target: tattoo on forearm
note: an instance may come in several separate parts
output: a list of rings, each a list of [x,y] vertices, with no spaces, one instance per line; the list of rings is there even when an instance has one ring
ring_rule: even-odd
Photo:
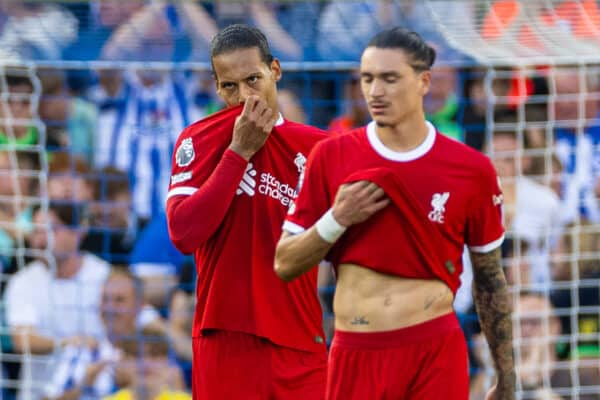
[[[355,316],[353,320],[349,323],[352,325],[368,325],[369,323],[369,321],[364,317],[366,316]]]
[[[513,358],[512,337],[511,302],[506,281],[501,265],[500,249],[487,253],[471,253],[474,277],[473,294],[482,330],[485,335],[499,376],[502,380],[502,387],[498,387],[499,392],[506,393],[507,397],[500,397],[504,399],[514,399],[515,383],[514,362]]]

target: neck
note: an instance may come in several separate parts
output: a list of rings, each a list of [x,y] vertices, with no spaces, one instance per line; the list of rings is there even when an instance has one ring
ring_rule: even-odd
[[[409,151],[414,149],[424,142],[428,134],[428,127],[425,121],[425,117],[422,111],[413,114],[409,117],[392,125],[376,125],[376,131],[382,143],[391,150],[403,152]]]
[[[73,277],[78,273],[81,268],[82,262],[82,255],[78,254],[74,254],[62,260],[57,260],[57,266],[56,277],[60,279],[69,279]]]

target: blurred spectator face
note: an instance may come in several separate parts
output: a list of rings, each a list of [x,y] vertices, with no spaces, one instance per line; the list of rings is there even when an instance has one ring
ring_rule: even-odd
[[[140,0],[103,0],[98,2],[100,22],[103,27],[116,28],[130,18],[132,14],[143,6],[144,2]]]
[[[492,142],[493,154],[492,159],[497,173],[500,178],[514,178],[517,174],[515,151],[517,150],[517,139],[511,135],[498,133],[493,136]]]
[[[278,60],[273,60],[270,65],[265,64],[261,58],[257,47],[240,49],[215,56],[212,61],[216,79],[217,93],[228,106],[234,106],[243,102],[251,95],[255,95],[265,100],[271,109],[277,110],[277,93],[276,84],[282,76],[281,68]]]
[[[117,229],[126,229],[129,225],[129,216],[131,212],[131,196],[129,192],[122,191],[116,194],[109,200],[105,202],[95,202],[90,205],[90,216],[92,220],[92,226]]]
[[[10,118],[14,120],[32,120],[31,103],[31,96],[33,92],[33,88],[30,84],[23,83],[9,86],[9,95],[6,104],[0,104],[0,118]],[[24,135],[31,123],[31,121],[27,121],[19,122],[13,121],[12,130],[17,138]],[[11,131],[5,126],[1,128],[6,134]]]
[[[171,61],[173,56],[174,48],[174,39],[170,21],[166,18],[158,18],[150,28],[146,30],[145,34],[142,38],[142,43],[141,47],[142,51],[142,60],[153,61]]]
[[[581,95],[584,88],[580,88],[580,78],[578,72],[574,70],[559,70],[554,77],[556,92],[558,97],[554,103],[554,109],[556,120],[579,120],[581,117],[589,119],[596,117],[597,104],[597,100],[593,99],[593,96]],[[584,84],[586,85],[585,90],[588,93],[593,93],[598,90],[592,79],[588,79]],[[585,108],[585,115],[580,117],[579,107],[582,102]]]
[[[362,125],[367,122],[368,116],[368,108],[365,99],[362,94],[361,85],[360,74],[358,73],[352,76],[347,85],[347,96],[351,103],[351,107],[352,113],[355,117],[355,120],[360,121],[357,125]]]
[[[135,334],[136,328],[136,317],[138,309],[137,305],[136,292],[133,280],[124,274],[114,273],[107,279],[103,289],[101,308],[101,317],[109,335],[116,338]]]
[[[94,190],[92,184],[87,174],[91,173],[86,162],[82,159],[74,157],[67,153],[54,153],[49,164],[49,171],[47,185],[49,200],[70,200],[80,202],[91,202],[94,198]]]
[[[31,248],[43,251],[49,249],[56,260],[60,261],[70,257],[78,251],[80,238],[77,228],[67,226],[62,222],[54,211],[50,210],[46,213],[41,208],[34,213],[33,217],[34,229],[30,239]],[[50,245],[48,235],[50,231],[53,239],[53,247],[49,248]]]
[[[514,314],[518,316],[518,330],[515,326],[515,337],[523,340],[521,347],[521,357],[526,358],[530,355],[531,351],[540,344],[551,345],[554,339],[550,337],[560,335],[560,322],[557,316],[552,315],[552,306],[548,298],[540,294],[523,294],[520,295],[514,308]]]
[[[81,202],[88,202],[93,200],[93,190],[87,182],[84,177],[76,173],[66,172],[49,175],[47,185],[49,199],[54,200],[69,200]]]
[[[369,46],[363,53],[361,60],[361,86],[363,95],[367,102],[371,116],[379,124],[394,125],[404,120],[409,116],[421,111],[423,102],[423,97],[428,93],[431,74],[429,71],[417,71],[411,66],[412,60],[402,50],[394,49],[383,49]]]
[[[554,104],[554,111],[557,120],[577,120],[579,114],[578,95],[580,91],[579,88],[579,78],[577,72],[574,71],[570,73],[562,72],[555,76],[555,80],[556,92],[559,97]],[[559,96],[565,96],[562,98]]]
[[[33,183],[35,179],[33,175],[35,172],[39,172],[39,166],[36,165],[34,160],[30,157],[35,154],[22,152],[17,151],[12,157],[10,152],[0,150],[0,195],[7,196],[21,195],[22,196],[29,196],[33,195],[34,191]],[[16,167],[11,160],[13,156],[18,165]],[[15,181],[16,174],[16,183]]]
[[[432,69],[431,79],[432,81],[429,92],[425,98],[424,105],[427,113],[434,113],[441,109],[445,104],[448,98],[449,97],[456,92],[456,71],[454,68],[446,66],[439,66]]]
[[[285,89],[279,90],[278,99],[279,109],[282,114],[289,120],[300,123],[306,123],[306,115],[300,103],[295,95],[292,91]]]
[[[116,97],[120,89],[123,82],[123,74],[122,70],[112,69],[99,69],[98,72],[98,78],[100,86],[104,89],[109,98]]]

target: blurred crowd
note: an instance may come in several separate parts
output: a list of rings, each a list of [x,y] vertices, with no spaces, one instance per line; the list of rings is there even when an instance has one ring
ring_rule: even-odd
[[[207,69],[164,68],[149,61],[208,61],[208,43],[219,28],[235,22],[253,23],[266,33],[277,56],[284,60],[356,61],[366,39],[381,28],[400,24],[418,31],[437,48],[438,57],[426,103],[427,118],[445,134],[491,156],[502,184],[506,237],[503,249],[506,275],[513,289],[515,356],[523,399],[597,399],[600,391],[600,65],[538,66],[524,69],[479,67],[450,48],[428,18],[427,5],[417,1],[239,2],[98,1],[59,3],[0,0],[0,57],[16,61],[40,60],[38,67],[6,67],[0,72],[0,265],[2,269],[0,323],[3,398],[83,398],[136,399],[191,398],[189,392],[195,269],[192,260],[179,253],[169,241],[164,211],[173,146],[182,128],[224,106],[215,95],[213,79]],[[280,109],[286,119],[315,124],[337,135],[368,122],[369,116],[360,91],[360,76],[354,70],[306,71],[286,71],[279,93]],[[472,399],[482,399],[489,382],[490,358],[485,349],[472,304],[470,262],[465,255],[463,285],[454,302],[471,347]],[[497,15],[509,15],[483,24],[482,37],[494,38],[510,27],[511,1],[495,1]],[[51,68],[51,60],[141,61],[122,68]],[[327,269],[320,272],[325,323],[329,330],[333,278]],[[437,11],[449,18],[463,18],[471,12],[461,2],[446,8]],[[596,2],[582,1],[590,17],[586,23],[600,22]],[[568,16],[574,30],[583,22]]]

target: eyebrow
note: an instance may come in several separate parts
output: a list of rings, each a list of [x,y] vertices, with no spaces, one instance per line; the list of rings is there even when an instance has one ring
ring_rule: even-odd
[[[382,72],[375,73],[367,72],[361,72],[361,77],[381,76],[382,77],[386,78],[387,77],[399,77],[402,75],[401,74],[395,71],[384,71]]]

